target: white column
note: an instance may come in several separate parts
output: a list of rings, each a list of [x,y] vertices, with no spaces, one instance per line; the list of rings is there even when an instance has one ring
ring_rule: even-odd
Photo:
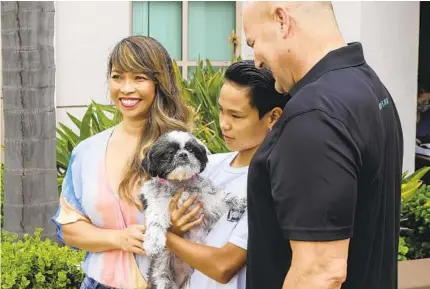
[[[56,69],[56,105],[61,107],[57,109],[57,120],[73,127],[72,123],[67,120],[66,111],[75,115],[79,118],[83,116],[84,108],[74,106],[83,106],[89,104],[91,99],[101,103],[108,103],[107,83],[106,72],[108,57],[111,50],[117,42],[131,34],[131,2],[127,1],[56,1],[55,39]]]
[[[418,49],[419,45],[419,2],[390,2],[369,1],[361,3],[361,36],[360,40],[363,44],[366,60],[376,72],[391,94],[396,104],[401,120],[404,139],[404,170],[414,171],[415,165],[416,108],[417,102]]]
[[[352,2],[334,1],[333,5],[340,30],[347,42],[359,41],[363,44],[365,57],[369,65],[374,69],[393,97],[400,115],[404,137],[404,161],[403,170],[414,171],[415,147],[416,120],[417,79],[418,63],[419,28],[419,2],[382,2],[374,1],[368,2],[350,1]],[[252,49],[247,46],[244,32],[242,32],[242,43],[241,50],[243,59],[252,59],[253,55]]]

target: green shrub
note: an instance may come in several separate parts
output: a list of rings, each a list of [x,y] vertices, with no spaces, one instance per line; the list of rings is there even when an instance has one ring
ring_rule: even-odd
[[[404,217],[403,225],[407,229],[402,230],[401,235],[404,239],[405,243],[409,250],[406,255],[407,259],[413,259],[430,258],[430,185],[422,185],[417,191],[416,195],[408,202],[402,206],[402,214]]]
[[[26,288],[41,289],[79,288],[80,284],[84,278],[84,274],[80,266],[86,254],[82,251],[75,251],[65,246],[61,247],[57,244],[48,239],[43,240],[40,236],[41,229],[38,229],[33,236],[26,235],[19,241],[16,236],[3,231],[2,230],[1,251],[2,256],[1,261],[1,289],[22,289]]]
[[[408,177],[403,176],[402,189],[401,223],[401,236],[399,248],[399,260],[429,258],[430,256],[430,185],[423,184],[420,180],[424,175],[430,171],[430,167],[425,167],[418,170]]]
[[[400,237],[399,241],[398,256],[398,261],[403,261],[407,260],[407,258],[406,256],[409,250],[409,249],[403,237]]]

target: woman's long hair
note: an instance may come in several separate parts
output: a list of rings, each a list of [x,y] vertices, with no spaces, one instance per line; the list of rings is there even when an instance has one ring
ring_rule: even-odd
[[[192,119],[193,115],[193,111],[185,102],[179,90],[173,68],[173,63],[166,49],[156,40],[150,37],[140,36],[131,36],[120,41],[114,48],[109,58],[108,67],[108,75],[110,75],[112,67],[119,68],[123,71],[143,73],[155,83],[156,90],[154,100],[146,117],[146,121],[141,134],[140,140],[136,149],[132,160],[127,166],[122,180],[119,185],[118,192],[121,198],[134,204],[140,209],[142,208],[140,203],[136,200],[135,195],[136,190],[149,176],[142,169],[141,164],[146,153],[154,142],[163,134],[172,130],[191,131],[193,127]]]

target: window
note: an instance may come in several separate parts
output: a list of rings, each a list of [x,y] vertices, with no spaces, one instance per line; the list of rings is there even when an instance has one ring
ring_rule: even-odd
[[[209,59],[214,67],[228,66],[233,58],[241,53],[238,43],[240,38],[241,24],[241,1],[235,1],[132,1],[132,35],[152,36],[165,46],[169,53],[181,68],[183,76],[190,75],[195,69],[198,60]],[[236,39],[233,44],[232,37]]]

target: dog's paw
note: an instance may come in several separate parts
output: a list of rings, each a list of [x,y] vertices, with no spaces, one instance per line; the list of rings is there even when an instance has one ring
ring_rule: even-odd
[[[153,256],[161,253],[164,248],[165,248],[166,240],[165,232],[160,228],[155,227],[147,230],[144,236],[144,241],[143,248],[148,256]]]

